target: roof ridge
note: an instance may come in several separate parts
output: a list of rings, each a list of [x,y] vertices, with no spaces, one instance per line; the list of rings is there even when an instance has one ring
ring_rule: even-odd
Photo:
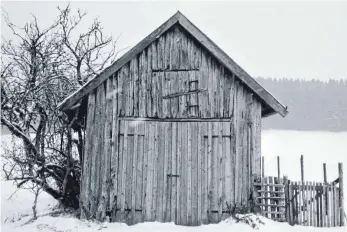
[[[243,69],[230,57],[221,49],[185,16],[178,10],[177,12],[148,36],[141,41],[125,54],[108,67],[98,75],[89,81],[59,104],[58,107],[61,110],[67,110],[76,104],[76,103],[102,83],[110,76],[128,62],[135,56],[149,45],[156,39],[177,23],[178,23],[193,37],[226,68],[233,73],[258,96],[268,106],[273,110],[268,112],[265,114],[269,115],[275,112],[279,113],[283,118],[288,113],[287,108],[283,105],[272,95]]]

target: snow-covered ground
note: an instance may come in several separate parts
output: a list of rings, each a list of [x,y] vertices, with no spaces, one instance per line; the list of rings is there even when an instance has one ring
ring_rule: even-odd
[[[305,132],[270,130],[265,130],[262,136],[262,153],[265,157],[265,169],[267,175],[277,175],[277,155],[279,155],[281,160],[281,172],[289,176],[290,180],[300,180],[300,155],[304,154],[305,170],[305,179],[312,181],[323,181],[322,162],[327,163],[328,180],[331,181],[337,178],[337,162],[343,162],[345,171],[347,168],[347,132],[336,133],[328,132]],[[68,215],[56,217],[48,216],[42,216],[34,222],[22,225],[30,219],[33,195],[26,190],[20,190],[14,193],[15,187],[12,183],[1,180],[1,231],[7,232],[22,231],[28,232],[35,231],[47,232],[52,231],[56,232],[101,231],[107,232],[116,231],[127,231],[131,232],[148,231],[177,231],[182,232],[187,231],[192,232],[197,231],[201,232],[210,231],[254,231],[251,227],[243,223],[236,223],[231,220],[212,225],[205,225],[197,227],[189,227],[177,226],[172,223],[143,223],[133,226],[129,226],[119,223],[101,223],[81,221]],[[260,218],[266,225],[259,224],[259,231],[270,231],[294,232],[309,231],[318,232],[331,231],[338,232],[346,231],[346,228],[313,228],[298,226],[291,227],[286,223],[278,223],[264,218]],[[55,205],[55,202],[48,194],[42,193],[39,199],[38,208],[39,214],[44,215]],[[345,184],[347,181],[347,170],[344,174]],[[2,136],[1,141],[11,141]],[[347,207],[347,197],[345,197],[345,204]]]

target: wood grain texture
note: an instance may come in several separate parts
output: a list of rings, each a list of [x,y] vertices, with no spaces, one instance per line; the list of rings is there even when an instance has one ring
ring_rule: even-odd
[[[83,180],[82,194],[85,204],[91,203],[92,212],[102,220],[110,209],[112,221],[124,221],[129,224],[145,221],[173,221],[178,224],[189,225],[217,222],[223,219],[230,208],[247,211],[252,175],[260,175],[261,167],[260,158],[262,103],[246,84],[242,81],[183,28],[177,24],[167,30],[146,46],[97,87],[95,92],[88,95],[94,97],[94,103],[88,103],[88,113],[94,117],[87,119],[87,139],[92,145],[85,145],[87,175]],[[168,178],[168,174],[178,176]],[[88,133],[94,134],[88,138]]]
[[[93,91],[88,97],[88,112],[86,126],[86,132],[84,152],[83,166],[82,173],[82,184],[83,188],[81,190],[81,202],[80,204],[88,209],[89,209],[90,191],[91,178],[92,174],[91,175],[92,165],[92,158],[91,154],[93,137],[93,131],[96,127],[92,126],[94,124],[95,110],[95,91]],[[86,217],[85,213],[82,210],[82,218]]]
[[[80,89],[64,100],[58,107],[62,110],[66,110],[73,106],[79,101],[102,83],[114,73],[130,61],[149,46],[154,54],[151,67],[154,69],[166,69],[168,57],[170,58],[170,68],[175,69],[178,67],[185,69],[189,67],[200,68],[200,49],[194,49],[202,47],[215,57],[217,58],[218,62],[227,68],[229,72],[234,73],[249,89],[260,97],[267,104],[263,107],[272,109],[263,114],[271,114],[275,111],[284,117],[288,112],[286,108],[250,76],[194,25],[184,16],[179,11],[156,30],[109,67],[100,74],[88,82]],[[173,43],[168,39],[165,38],[165,33],[177,23],[189,33],[194,40],[188,40],[186,36],[182,36],[183,32],[175,27],[173,35]],[[219,110],[223,110],[223,105],[221,99],[216,101],[217,105],[219,106]],[[170,49],[167,57],[166,52],[169,46],[165,43],[176,46],[176,49]],[[197,40],[200,46],[194,45]],[[222,79],[215,80],[220,83]]]

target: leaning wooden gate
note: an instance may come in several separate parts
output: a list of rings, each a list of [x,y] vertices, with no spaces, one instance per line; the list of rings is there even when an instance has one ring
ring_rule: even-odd
[[[343,221],[343,212],[340,212],[340,188],[333,184],[309,182],[292,182],[288,181],[286,185],[287,203],[287,210],[286,214],[288,223],[292,225],[296,224],[300,225],[320,227],[331,227],[342,226],[341,222]]]
[[[331,227],[344,226],[345,215],[343,208],[343,185],[341,176],[331,183],[323,182],[314,182],[304,181],[292,182],[286,178],[268,177],[256,178],[254,181],[254,191],[255,211],[260,211],[261,214],[266,217],[276,221],[287,222],[292,225],[299,225],[319,227]]]

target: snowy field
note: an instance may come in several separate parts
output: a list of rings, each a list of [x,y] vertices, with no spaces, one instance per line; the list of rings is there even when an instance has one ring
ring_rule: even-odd
[[[143,223],[130,227],[124,224],[118,223],[101,223],[81,221],[70,216],[62,216],[56,217],[48,216],[44,216],[55,205],[55,201],[51,197],[44,193],[40,195],[38,206],[39,215],[43,215],[33,223],[25,224],[30,218],[33,195],[25,190],[21,190],[14,193],[15,189],[12,183],[1,180],[1,231],[7,232],[22,231],[29,232],[33,231],[48,232],[80,232],[102,231],[106,232],[117,231],[128,232],[151,231],[167,231],[192,232],[197,231],[201,232],[210,231],[254,231],[250,226],[243,223],[236,223],[232,220],[226,221],[213,225],[205,225],[197,227],[189,227],[177,226],[172,223]],[[305,132],[270,130],[265,130],[262,136],[262,153],[265,157],[265,165],[266,175],[277,175],[277,156],[280,156],[281,162],[281,173],[288,175],[289,179],[294,180],[300,180],[300,155],[304,154],[305,172],[305,179],[311,181],[323,181],[323,162],[327,163],[327,172],[329,182],[337,178],[337,168],[338,162],[343,162],[345,171],[344,174],[345,184],[347,179],[347,132],[336,133],[328,132]],[[291,227],[286,223],[278,223],[262,218],[261,219],[265,224],[259,224],[259,231],[269,231],[296,232],[307,231],[320,232],[329,231],[338,232],[346,231],[346,228],[313,228],[298,226]],[[1,137],[1,141],[9,141],[8,138]],[[345,204],[347,207],[347,197],[345,197]]]

